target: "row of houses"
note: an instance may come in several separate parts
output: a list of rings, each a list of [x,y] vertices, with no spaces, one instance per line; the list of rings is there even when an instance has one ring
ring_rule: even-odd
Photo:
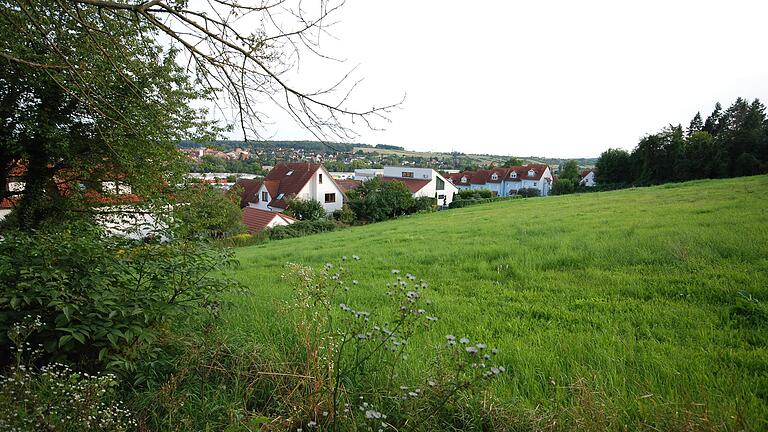
[[[523,189],[536,189],[542,197],[550,194],[554,178],[548,164],[528,164],[522,166],[500,167],[487,170],[465,171],[448,174],[448,180],[460,190],[474,190],[485,189],[490,190],[498,196],[513,196]]]
[[[281,163],[276,165],[263,180],[249,179],[240,179],[236,184],[242,188],[241,199],[244,220],[250,232],[257,232],[276,225],[287,225],[295,221],[277,215],[287,210],[289,198],[318,201],[328,214],[341,209],[346,199],[346,192],[360,185],[363,180],[350,179],[336,180],[322,164],[302,162],[300,163]],[[449,180],[435,170],[429,168],[385,167],[379,176],[383,182],[402,181],[414,197],[431,197],[436,199],[439,206],[448,207],[459,190]]]

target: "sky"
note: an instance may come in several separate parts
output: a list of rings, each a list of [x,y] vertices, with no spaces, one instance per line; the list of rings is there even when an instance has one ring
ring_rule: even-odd
[[[686,125],[698,110],[706,118],[718,100],[726,107],[738,97],[768,101],[767,1],[645,1],[639,2],[599,1],[515,1],[349,0],[334,16],[338,22],[329,30],[333,36],[320,39],[322,52],[344,60],[343,64],[304,57],[291,79],[292,84],[310,89],[335,82],[344,72],[354,67],[353,79],[363,78],[352,100],[367,108],[404,100],[380,131],[358,126],[356,143],[399,145],[411,150],[453,151],[521,156],[574,157],[596,157],[609,147],[632,149],[643,135],[656,132],[670,123]],[[273,139],[315,139],[280,110],[264,107],[271,120],[267,133]]]

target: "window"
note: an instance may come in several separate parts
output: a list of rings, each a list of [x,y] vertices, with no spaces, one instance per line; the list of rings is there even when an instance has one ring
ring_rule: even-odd
[[[465,176],[461,178],[461,183],[467,183],[467,177]]]
[[[284,198],[284,193],[280,193],[276,198],[278,200],[280,200]]]
[[[401,173],[401,177],[406,178],[412,178],[414,174],[412,173],[414,172],[408,172],[406,171]]]
[[[265,191],[261,193],[261,200],[265,202],[268,201],[268,193]]]
[[[535,171],[532,169],[528,171],[528,176],[532,176],[531,177],[535,175]]]
[[[439,197],[436,197],[440,200],[441,200],[445,199],[445,195],[441,195],[443,194],[437,196]]]
[[[537,182],[535,182],[534,181],[533,186],[537,186]]]
[[[498,175],[495,173],[493,173],[491,177],[492,180],[498,180]]]
[[[291,176],[292,175],[294,171],[293,170],[289,170],[285,175],[287,176]]]
[[[445,182],[440,178],[436,178],[436,190],[444,190],[445,188]]]
[[[517,177],[517,173],[514,171],[513,170],[510,174],[511,179],[512,178],[516,178]]]
[[[334,193],[328,193],[326,194],[325,195],[325,203],[335,203],[336,201],[336,194]]]
[[[323,182],[323,176],[321,172],[319,175],[319,184],[322,184]]]

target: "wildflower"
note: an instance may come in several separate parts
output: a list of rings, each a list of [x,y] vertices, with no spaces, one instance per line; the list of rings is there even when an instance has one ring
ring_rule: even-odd
[[[390,272],[393,274],[399,274],[400,272],[400,270],[396,269],[394,269]]]
[[[497,348],[493,348],[491,351],[494,355],[498,354],[499,350]]]
[[[478,349],[476,347],[472,347],[470,346],[465,348],[466,352],[471,353],[469,354],[474,354],[478,352]]]
[[[459,340],[460,343],[465,344],[467,344],[471,341],[468,338],[464,337]]]
[[[347,256],[342,256],[342,260],[345,261],[347,260]]]
[[[357,285],[358,283],[358,281],[356,280],[354,280],[352,281],[353,285]]]
[[[374,410],[367,410],[365,413],[365,417],[368,419],[381,419],[383,415],[381,413]]]
[[[478,343],[477,345],[476,343],[476,347],[481,350],[485,349],[486,347],[487,349],[487,345],[482,343]]]
[[[450,341],[453,341],[457,338],[453,335],[450,334],[446,336],[446,339]]]
[[[428,384],[430,387],[434,387],[438,385],[437,384],[435,381],[431,380],[430,381],[429,379]]]
[[[313,428],[317,426],[317,423],[315,421],[311,421],[307,423],[307,425],[309,428]]]
[[[361,334],[357,334],[356,337],[360,340],[368,339],[366,338],[368,337],[364,334],[360,333]]]
[[[433,322],[438,320],[438,318],[437,317],[429,316],[427,318],[428,321],[432,321]]]
[[[352,255],[352,258],[355,260],[360,260],[360,257],[356,255]]]

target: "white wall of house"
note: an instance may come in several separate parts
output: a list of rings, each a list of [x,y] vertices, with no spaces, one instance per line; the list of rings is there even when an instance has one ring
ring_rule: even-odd
[[[581,178],[580,184],[581,184],[588,187],[592,187],[596,185],[595,176],[594,172],[590,171],[582,180]]]
[[[249,202],[249,206],[260,209],[270,211],[278,211],[278,209],[273,209],[268,206],[269,202],[274,198],[269,193],[265,185],[262,184],[257,193],[258,201],[257,203]],[[264,193],[266,193],[266,199],[263,198],[265,197]]]
[[[292,224],[293,222],[286,221],[286,220],[281,217],[276,215],[265,228],[272,228],[276,226],[284,226]]]
[[[414,197],[431,197],[437,199],[438,206],[448,206],[454,200],[454,195],[458,193],[458,188],[441,175],[436,171],[430,168],[394,167],[384,167],[384,176],[398,178],[420,180],[429,180],[429,183],[413,194]],[[438,180],[441,180],[443,184],[442,189],[438,189]]]
[[[389,166],[385,166],[382,174],[386,177],[391,177],[410,178],[420,180],[424,180],[433,179],[438,173],[430,168],[397,167]]]
[[[312,179],[302,188],[298,195],[301,199],[313,199],[318,201],[322,204],[324,209],[329,213],[341,209],[343,205],[343,200],[344,196],[342,192],[334,182],[329,172],[322,166],[315,172]],[[333,201],[326,203],[326,195],[333,195]]]

